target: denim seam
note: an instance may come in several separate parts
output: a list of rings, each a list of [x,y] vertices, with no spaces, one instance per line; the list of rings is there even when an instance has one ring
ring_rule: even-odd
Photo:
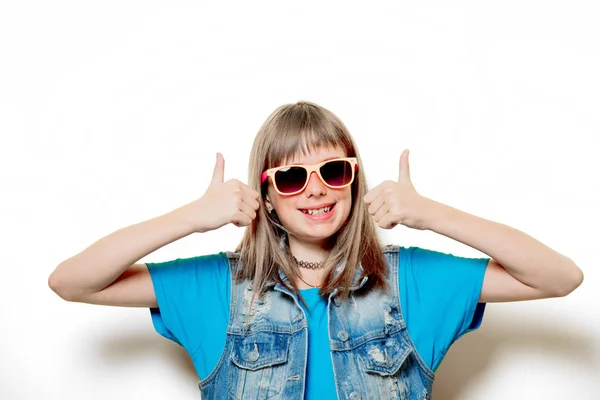
[[[231,338],[229,334],[226,334],[226,339],[223,351],[219,360],[217,364],[205,379],[200,379],[199,386],[200,390],[204,387],[214,379],[215,379],[224,362],[227,358],[227,354],[231,353],[230,346],[231,348]],[[229,256],[227,260],[230,271],[230,305],[229,309],[230,314],[228,324],[228,328],[233,319],[234,311],[235,306],[233,306],[234,302],[236,299],[236,291],[233,282],[234,278],[231,272],[232,268],[232,265],[229,261]],[[198,348],[194,352],[192,356],[200,349]]]
[[[395,255],[392,256],[392,261],[395,261],[393,269],[393,277],[396,295],[397,293],[397,301],[401,318],[404,320],[400,298],[400,289],[399,276],[400,262],[402,258],[401,255],[404,251],[404,248],[398,246],[398,250]],[[425,362],[422,357],[419,353],[407,329],[405,333],[405,338],[413,348],[414,352],[415,358],[428,377],[433,381],[435,378],[435,372],[430,369]],[[410,256],[407,253],[406,257]],[[397,258],[396,260],[393,258]]]

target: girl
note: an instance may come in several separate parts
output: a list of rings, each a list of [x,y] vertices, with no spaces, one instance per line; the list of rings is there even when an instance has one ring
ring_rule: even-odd
[[[190,355],[200,378],[199,386],[203,399],[280,399],[430,399],[434,373],[453,341],[480,326],[486,303],[565,296],[581,284],[584,274],[571,260],[516,229],[474,216],[419,195],[411,183],[407,149],[401,155],[398,181],[385,181],[369,191],[358,150],[345,125],[330,111],[314,103],[300,102],[279,107],[265,122],[256,136],[250,157],[248,185],[234,179],[224,182],[224,159],[219,152],[210,185],[202,197],[162,216],[118,230],[59,265],[49,278],[49,286],[65,300],[117,306],[150,307],[154,327],[162,335],[182,345]],[[193,233],[213,230],[229,223],[246,227],[243,239],[235,251],[158,263],[134,263],[160,247]],[[415,247],[381,246],[375,225],[389,230],[398,224],[421,230],[427,229],[462,242],[490,256],[485,258],[465,258]]]

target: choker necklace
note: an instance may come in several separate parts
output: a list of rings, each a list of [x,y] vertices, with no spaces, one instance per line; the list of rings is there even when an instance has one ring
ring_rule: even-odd
[[[312,269],[319,269],[324,267],[325,263],[324,261],[318,262],[310,262],[298,260],[294,255],[293,258],[299,267],[303,268]]]

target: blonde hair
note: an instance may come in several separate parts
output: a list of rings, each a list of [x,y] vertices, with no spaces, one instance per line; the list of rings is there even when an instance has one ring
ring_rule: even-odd
[[[255,293],[262,294],[269,280],[284,284],[279,275],[279,269],[289,279],[293,292],[299,293],[294,281],[299,276],[298,268],[293,261],[289,247],[288,232],[274,212],[267,212],[265,202],[269,179],[262,186],[260,181],[261,173],[267,169],[281,165],[299,153],[305,155],[321,147],[343,148],[347,157],[357,157],[358,169],[351,187],[352,203],[349,217],[336,233],[330,237],[327,244],[329,252],[324,268],[328,272],[321,286],[320,295],[328,295],[336,288],[340,288],[341,301],[346,299],[359,263],[364,267],[362,277],[369,276],[369,287],[376,286],[386,288],[385,277],[387,265],[377,233],[375,224],[363,199],[368,190],[366,180],[358,150],[348,130],[339,118],[327,109],[309,101],[300,101],[295,104],[286,104],[276,109],[261,126],[254,141],[249,162],[249,186],[261,193],[257,215],[251,225],[247,226],[242,239],[236,250],[240,255],[241,268],[236,271],[236,280],[252,279]],[[335,275],[335,268],[340,263],[345,266]]]

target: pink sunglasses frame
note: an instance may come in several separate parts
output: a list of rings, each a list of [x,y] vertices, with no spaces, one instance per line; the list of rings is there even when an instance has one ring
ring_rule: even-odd
[[[355,178],[355,173],[358,169],[357,157],[347,157],[343,158],[337,158],[328,160],[312,165],[291,164],[268,169],[261,174],[261,185],[270,177],[276,191],[281,195],[286,196],[298,194],[304,191],[310,179],[312,172],[316,172],[320,180],[328,187],[334,189],[339,189],[347,186],[353,183]],[[279,190],[275,182],[275,173],[282,168],[288,168],[291,167],[300,167],[307,170],[307,178],[302,188],[296,192],[288,193],[284,193]],[[350,162],[352,169],[352,178],[349,183],[341,186],[332,186],[325,182],[320,172],[320,167],[325,164],[334,161],[346,161]]]

